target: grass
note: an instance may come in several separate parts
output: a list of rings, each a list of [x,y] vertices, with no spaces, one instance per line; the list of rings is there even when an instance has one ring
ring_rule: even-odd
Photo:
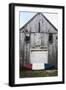
[[[21,70],[20,73],[20,78],[35,77],[44,77],[57,76],[58,75],[58,71],[56,70]]]

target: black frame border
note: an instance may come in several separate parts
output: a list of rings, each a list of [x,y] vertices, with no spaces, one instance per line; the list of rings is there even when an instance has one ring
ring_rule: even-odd
[[[66,62],[64,62],[65,56],[65,34],[64,36],[65,32],[65,20],[64,22],[65,18],[65,7],[63,6],[49,5],[42,5],[38,4],[40,5],[36,4],[28,4],[14,3],[10,3],[9,6],[9,86],[13,87],[18,86],[26,86],[41,85],[47,85],[58,84],[62,84],[66,81],[64,81],[65,77],[64,72],[65,74],[65,68],[63,67],[65,67],[64,63]],[[14,74],[15,70],[14,67],[15,69],[15,61],[14,63],[15,57],[15,6],[22,6],[26,7],[24,6],[31,7],[38,7],[43,8],[41,7],[46,8],[54,8],[52,9],[56,8],[54,9],[58,8],[56,9],[62,9],[62,15],[63,13],[62,18],[62,31],[63,29],[62,34],[62,73],[63,71],[62,76],[62,81],[54,82],[48,82],[44,83],[46,82],[42,83],[44,82],[40,83],[33,83],[21,84],[17,84],[13,83],[15,82],[15,72]]]

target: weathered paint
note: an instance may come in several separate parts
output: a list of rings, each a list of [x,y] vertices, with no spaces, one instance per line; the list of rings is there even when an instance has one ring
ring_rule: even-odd
[[[19,44],[20,42],[20,63],[25,64],[29,64],[31,62],[30,57],[30,53],[31,51],[29,50],[39,48],[40,50],[43,49],[47,49],[48,51],[47,55],[48,61],[47,63],[52,64],[54,64],[57,69],[57,55],[58,57],[57,53],[58,51],[57,50],[58,42],[57,44],[58,40],[57,38],[58,36],[58,32],[56,28],[47,20],[45,16],[44,16],[40,13],[38,13],[33,19],[22,28],[20,30],[20,39],[19,37],[20,41]],[[53,42],[51,42],[53,43],[49,42],[49,34],[52,33]],[[30,39],[27,43],[25,39],[26,38],[26,34],[29,33],[29,37],[28,38],[30,37]]]
[[[56,67],[57,69],[57,62],[58,64],[57,56],[58,58],[57,51],[58,53],[57,44],[58,46],[57,39],[57,34],[53,34],[53,43],[52,44],[50,43],[49,42],[48,53],[49,51],[48,55],[49,53],[48,58],[49,56],[48,61],[49,64],[54,64]]]
[[[39,64],[44,63],[42,64],[48,63],[48,50],[44,49],[39,49],[41,48],[37,49],[31,49],[30,52],[30,62],[31,64],[36,63],[41,63]]]

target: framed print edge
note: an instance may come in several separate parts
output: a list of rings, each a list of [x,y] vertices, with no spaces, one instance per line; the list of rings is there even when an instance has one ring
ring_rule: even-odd
[[[30,4],[24,4],[12,3],[10,4],[9,5],[9,86],[13,86],[11,87],[18,86],[27,86],[40,85],[46,85],[59,84],[63,84],[64,82],[64,65],[65,67],[64,62],[64,46],[65,48],[64,43],[65,42],[64,35],[65,37],[64,32],[64,26],[65,28],[64,24],[64,20],[65,16],[64,17],[65,7],[64,6],[60,6],[48,5],[44,5]],[[43,7],[48,8],[55,8],[62,9],[62,31],[63,29],[62,34],[62,81],[52,82],[44,82],[34,83],[20,84],[15,84],[15,7],[17,6],[21,6],[34,7],[38,7],[41,8],[41,7],[45,8]]]
[[[62,19],[63,29],[63,34],[62,32],[63,38],[62,36],[63,43],[62,41],[63,45],[63,52],[62,50],[63,58],[62,57],[63,61],[63,63],[62,61],[63,67],[62,66],[63,70],[62,68],[63,72],[63,76],[62,74],[63,80],[62,82],[65,83],[65,20],[64,22],[65,18],[65,7],[61,8],[63,9],[63,19],[62,17],[63,21]]]
[[[15,58],[14,53],[14,8],[13,4],[9,4],[9,84],[10,86],[14,86],[14,56]]]

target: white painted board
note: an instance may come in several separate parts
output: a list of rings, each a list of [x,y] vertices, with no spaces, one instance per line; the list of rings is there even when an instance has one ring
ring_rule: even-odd
[[[45,65],[42,63],[35,63],[33,64],[32,65],[32,70],[44,70],[45,69]]]
[[[46,50],[47,51],[41,50],[34,50],[30,51],[30,62],[31,64],[36,63],[48,63],[48,51]]]

